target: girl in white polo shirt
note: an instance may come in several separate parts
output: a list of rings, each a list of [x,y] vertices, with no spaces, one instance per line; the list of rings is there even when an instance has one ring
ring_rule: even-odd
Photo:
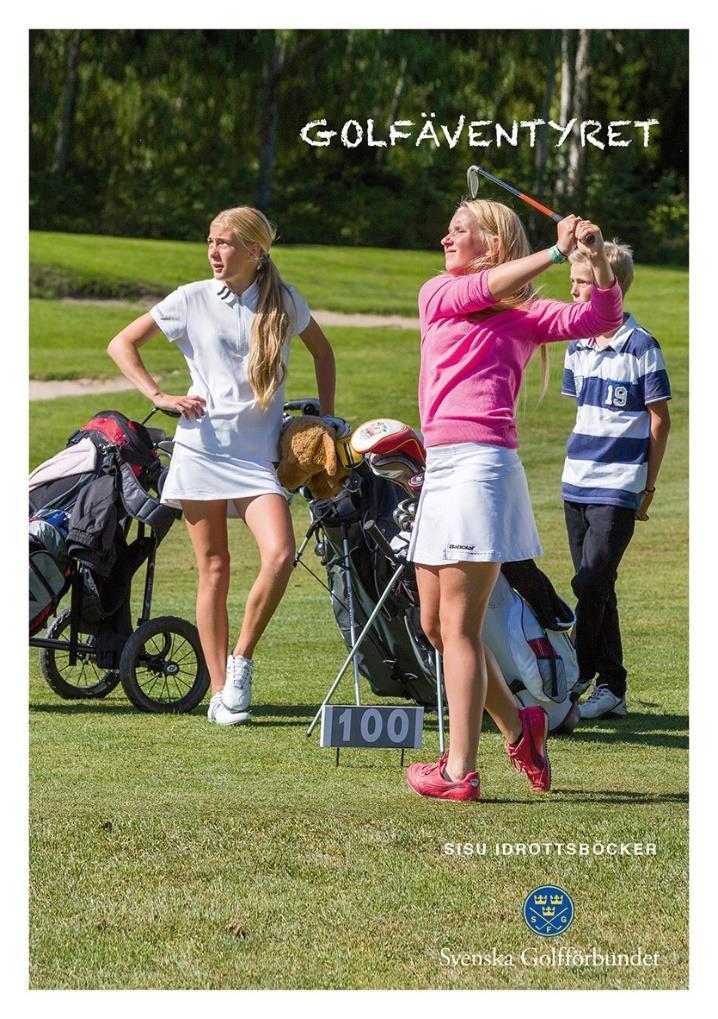
[[[181,506],[198,564],[197,623],[213,690],[207,717],[218,724],[236,724],[250,720],[252,654],[284,592],[294,563],[295,543],[288,506],[273,465],[277,461],[290,337],[298,334],[314,358],[321,414],[335,427],[340,421],[332,417],[336,371],[331,347],[299,293],[282,281],[269,253],[276,231],[260,211],[246,206],[221,211],[210,225],[207,250],[213,278],[182,286],[120,332],[110,343],[107,351],[127,377],[155,406],[180,413],[171,465],[162,494],[163,502]],[[233,653],[227,656],[229,630],[227,606],[229,579],[227,516],[240,516],[252,533],[260,553],[261,569],[248,595],[243,622]],[[192,382],[187,396],[172,396],[162,391],[142,363],[138,349],[160,331],[185,355]]]

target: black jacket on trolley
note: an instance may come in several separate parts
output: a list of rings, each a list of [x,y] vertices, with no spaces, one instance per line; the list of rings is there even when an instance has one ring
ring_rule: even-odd
[[[99,476],[84,487],[70,513],[67,547],[69,556],[88,565],[101,576],[109,576],[116,558],[115,537],[118,521],[118,501],[119,495],[118,474],[113,473]]]

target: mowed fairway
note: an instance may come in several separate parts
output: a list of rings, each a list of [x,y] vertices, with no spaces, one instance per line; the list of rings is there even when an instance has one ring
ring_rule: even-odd
[[[629,681],[629,717],[582,725],[571,738],[551,741],[554,787],[550,795],[533,795],[509,766],[497,731],[487,725],[480,751],[482,802],[474,805],[424,801],[404,785],[397,751],[343,751],[339,765],[304,732],[345,654],[325,590],[300,566],[259,650],[253,725],[226,730],[207,723],[204,707],[185,717],[153,716],[136,713],[119,689],[99,702],[62,702],[42,680],[35,651],[30,652],[31,814],[31,987],[39,988],[676,988],[687,986],[687,361],[687,273],[639,266],[628,306],[662,343],[673,385],[673,430],[650,521],[639,525],[622,567],[619,589]],[[338,365],[337,411],[356,424],[379,414],[417,423],[418,334],[410,330],[328,328]],[[550,391],[537,407],[538,373],[532,365],[518,413],[522,452],[545,553],[541,565],[568,599],[571,574],[559,490],[564,444],[573,419],[573,402],[559,396],[563,345],[553,346]],[[417,287],[440,263],[432,254],[330,249],[293,249],[284,272],[301,288],[315,273],[317,253],[340,274],[307,294],[314,304],[335,310],[414,313]],[[116,374],[102,353],[111,334],[139,310],[39,301],[33,306],[31,364],[38,379]],[[101,407],[115,406],[132,417],[144,416],[147,404],[134,392],[36,402],[30,408],[32,466],[57,451],[75,428]],[[160,548],[153,612],[193,618],[196,571],[181,521]],[[524,898],[541,884],[558,884],[572,895],[577,915],[570,931],[551,942],[530,933],[521,917]],[[560,855],[494,855],[495,843],[570,843],[656,843],[656,856]],[[38,262],[97,281],[92,238],[67,239],[52,234],[33,239]],[[151,287],[166,280],[146,271],[159,242],[102,239],[103,272],[111,273],[113,249],[125,279]],[[659,953],[656,966],[533,966],[535,957],[568,946],[601,953]],[[258,559],[242,525],[229,525],[234,570],[229,611],[236,627]],[[147,362],[179,391],[186,377],[181,359],[161,337],[147,347]],[[295,339],[287,396],[313,392],[311,358]],[[514,965],[451,965],[451,955],[491,955],[493,948]],[[197,245],[174,245],[178,271],[196,263],[195,279],[204,272]],[[435,718],[428,716],[424,750],[406,759],[430,759],[439,752]],[[546,276],[546,294],[567,297],[567,271],[559,267]],[[486,843],[486,856],[447,855],[447,843]],[[307,509],[298,497],[291,506],[298,538],[307,530]],[[372,278],[379,266],[392,284],[374,305]],[[304,561],[323,575],[310,543]],[[342,701],[351,700],[351,684],[345,679]]]

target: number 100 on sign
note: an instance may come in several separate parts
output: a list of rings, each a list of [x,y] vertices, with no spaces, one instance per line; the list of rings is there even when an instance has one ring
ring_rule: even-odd
[[[424,711],[423,707],[405,707],[342,705],[325,705],[322,714],[320,745],[324,747],[389,748],[416,748],[421,746]]]

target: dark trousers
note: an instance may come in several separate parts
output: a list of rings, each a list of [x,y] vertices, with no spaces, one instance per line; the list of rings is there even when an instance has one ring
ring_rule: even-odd
[[[615,586],[618,566],[634,532],[635,510],[610,505],[584,504],[565,501],[564,508],[569,544],[575,572],[572,587],[577,599],[574,637],[581,680],[586,680],[598,675],[597,683],[605,683],[615,695],[624,696],[626,688],[626,671],[624,667]]]

